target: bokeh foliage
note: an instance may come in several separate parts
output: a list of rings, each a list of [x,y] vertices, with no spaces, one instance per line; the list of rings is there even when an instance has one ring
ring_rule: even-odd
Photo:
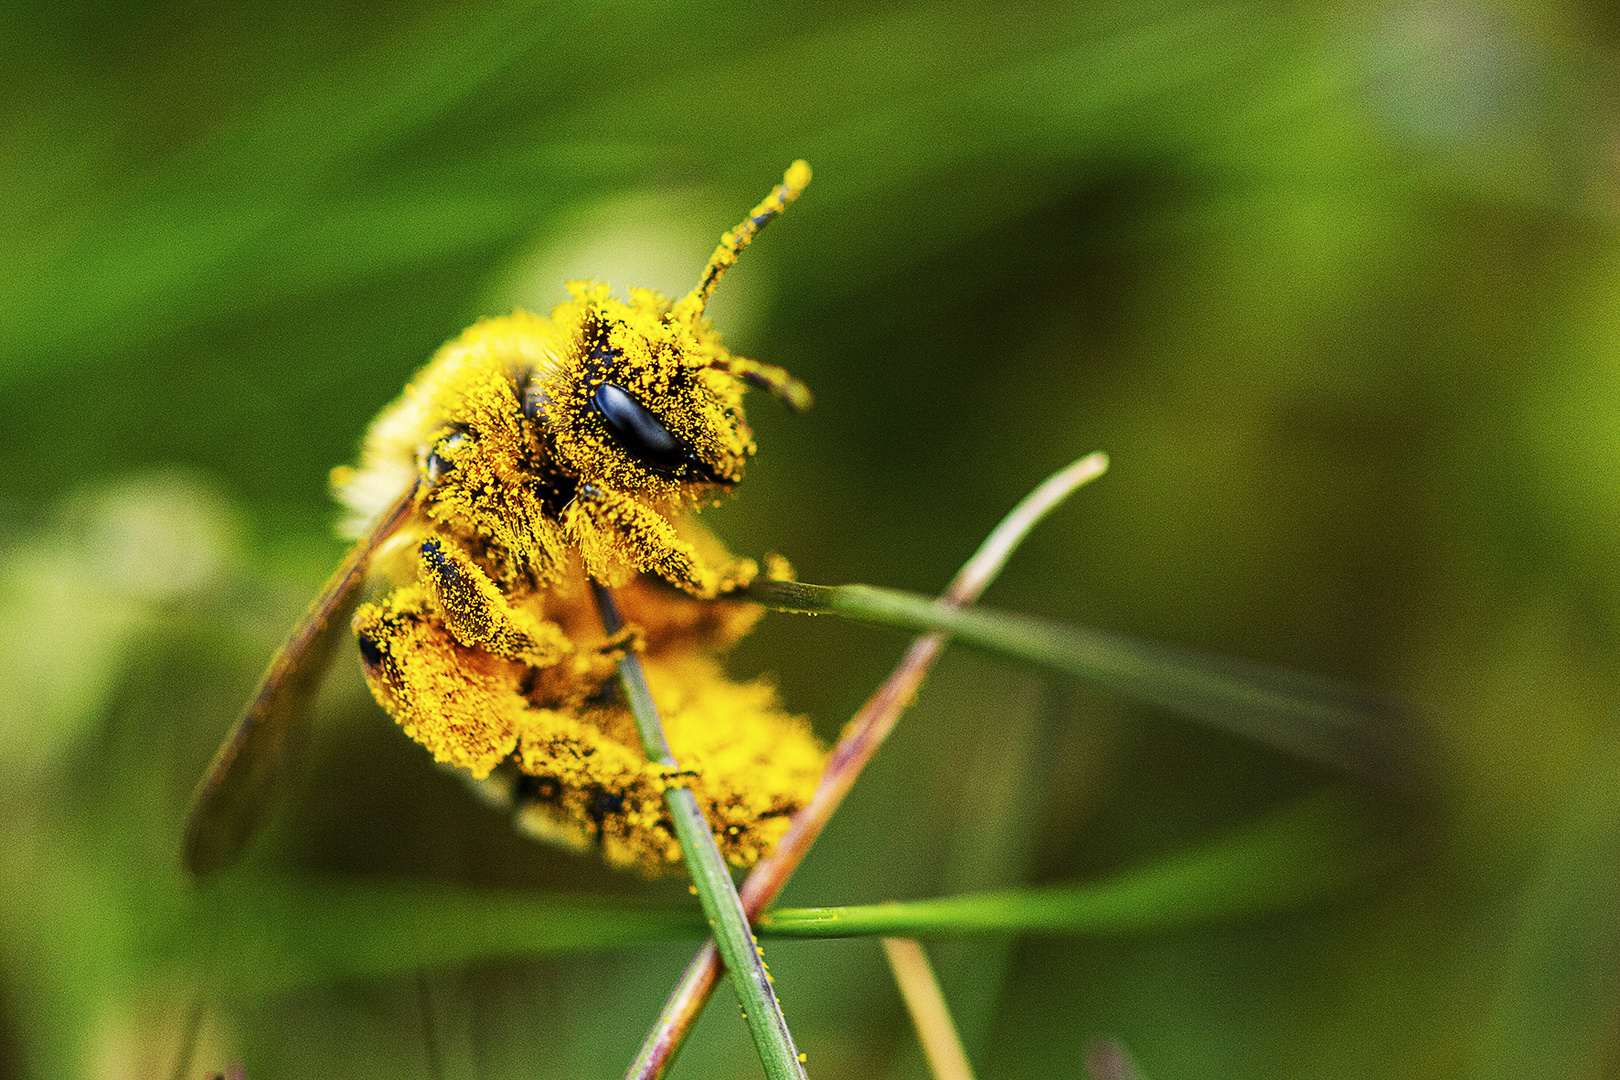
[[[254,1076],[535,1076],[612,1075],[625,1064],[692,946],[661,913],[686,897],[526,843],[392,730],[343,661],[328,688],[315,763],[241,878],[198,900],[178,877],[176,850],[186,795],[275,643],[338,557],[324,475],[435,346],[480,314],[551,304],[570,275],[684,291],[721,231],[801,155],[817,181],[725,282],[710,312],[740,351],[789,367],[819,394],[804,418],[754,404],[761,454],[741,494],[711,520],[738,550],[786,552],[806,579],[935,591],[1023,490],[1082,451],[1107,449],[1114,468],[1035,535],[988,598],[994,605],[1353,679],[1404,697],[1418,721],[1425,788],[1416,805],[1363,791],[1361,824],[1387,847],[1372,882],[1288,912],[1107,935],[963,938],[934,947],[945,988],[984,1077],[1074,1075],[1092,1034],[1118,1035],[1150,1077],[1604,1075],[1616,1067],[1620,585],[1620,297],[1613,14],[1595,5],[1450,0],[1281,6],[1185,3],[635,4],[110,4],[10,4],[0,15],[0,413],[8,444],[0,491],[0,1075],[165,1075],[183,1044],[199,984],[227,1004],[203,1014],[193,1074],[240,1057]],[[1205,844],[1342,780],[1317,767],[998,661],[953,652],[785,897],[794,906],[852,904],[1086,880]],[[816,1075],[917,1076],[920,1065],[874,941],[779,942],[770,954],[789,1019]],[[789,702],[831,736],[898,654],[897,635],[835,621],[775,615],[737,653],[739,671],[775,670]],[[742,1026],[717,1002],[676,1075],[758,1075]],[[491,960],[467,944],[507,916],[535,930],[518,954]],[[601,923],[549,908],[558,891],[604,906]],[[506,899],[469,907],[468,885]]]

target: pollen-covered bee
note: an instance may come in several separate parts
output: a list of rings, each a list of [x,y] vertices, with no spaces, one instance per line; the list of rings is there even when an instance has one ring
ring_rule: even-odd
[[[314,691],[351,614],[366,681],[380,704],[437,758],[519,806],[519,822],[534,834],[578,848],[597,847],[610,862],[654,873],[678,864],[679,850],[662,804],[669,777],[642,754],[632,718],[616,694],[616,662],[629,649],[639,650],[685,784],[696,792],[723,852],[734,864],[749,865],[770,849],[814,789],[825,755],[802,720],[784,714],[768,682],[735,683],[722,672],[716,655],[752,627],[759,609],[728,597],[760,572],[752,560],[732,557],[690,514],[734,488],[755,446],[741,407],[745,383],[767,389],[797,410],[810,402],[806,387],[780,369],[730,354],[704,316],[705,301],[740,252],[809,183],[809,167],[800,160],[746,220],[724,235],[695,288],[678,302],[639,288],[621,302],[601,283],[574,283],[548,319],[522,311],[478,323],[445,346],[368,430],[359,465],[332,473],[355,547],[271,664],[256,695],[198,789],[187,830],[184,859],[195,875],[217,869],[238,854],[303,733]],[[626,628],[607,635],[592,599],[591,582],[612,588]],[[374,602],[360,603],[368,579],[387,589]]]

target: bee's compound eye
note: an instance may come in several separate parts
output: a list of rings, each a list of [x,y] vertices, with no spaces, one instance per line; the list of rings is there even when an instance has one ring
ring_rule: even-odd
[[[688,450],[683,442],[667,430],[659,420],[625,390],[614,383],[604,382],[592,393],[591,402],[613,437],[625,451],[656,471],[670,473],[675,471],[688,459]]]
[[[450,457],[456,449],[470,442],[470,436],[464,431],[455,431],[440,440],[428,457],[424,467],[427,479],[430,484],[438,482],[453,466]]]
[[[384,653],[378,642],[370,635],[364,632],[357,634],[357,642],[362,660],[368,669],[376,669],[383,663]]]

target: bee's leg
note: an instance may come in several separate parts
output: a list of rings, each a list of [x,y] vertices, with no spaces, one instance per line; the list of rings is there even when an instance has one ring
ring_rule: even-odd
[[[693,545],[679,536],[669,519],[628,496],[607,492],[591,484],[582,484],[565,513],[564,524],[578,545],[590,576],[611,585],[623,584],[632,569],[654,574],[695,596],[709,598],[743,587],[757,575],[757,565],[750,559],[737,559],[717,568],[706,563]]]
[[[527,702],[520,691],[520,665],[459,644],[443,623],[426,591],[416,584],[397,588],[376,602],[360,606],[353,621],[366,681],[375,698],[411,737],[431,750],[437,760],[468,769],[477,777],[484,776],[515,749]]]
[[[513,607],[480,567],[456,544],[432,537],[421,544],[419,579],[427,590],[451,635],[461,644],[541,668],[553,665],[571,650],[571,644],[561,627]]]

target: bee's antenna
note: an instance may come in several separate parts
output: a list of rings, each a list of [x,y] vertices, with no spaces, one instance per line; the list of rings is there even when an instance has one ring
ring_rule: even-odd
[[[782,368],[742,357],[727,354],[709,366],[723,370],[757,388],[768,391],[795,412],[802,412],[808,409],[812,402],[812,394],[807,386]]]
[[[676,320],[693,321],[702,315],[706,302],[720,278],[737,260],[739,254],[752,240],[757,232],[786,209],[810,182],[812,170],[803,159],[794,161],[785,172],[783,181],[737,226],[723,234],[696,287],[675,306],[672,315]]]

